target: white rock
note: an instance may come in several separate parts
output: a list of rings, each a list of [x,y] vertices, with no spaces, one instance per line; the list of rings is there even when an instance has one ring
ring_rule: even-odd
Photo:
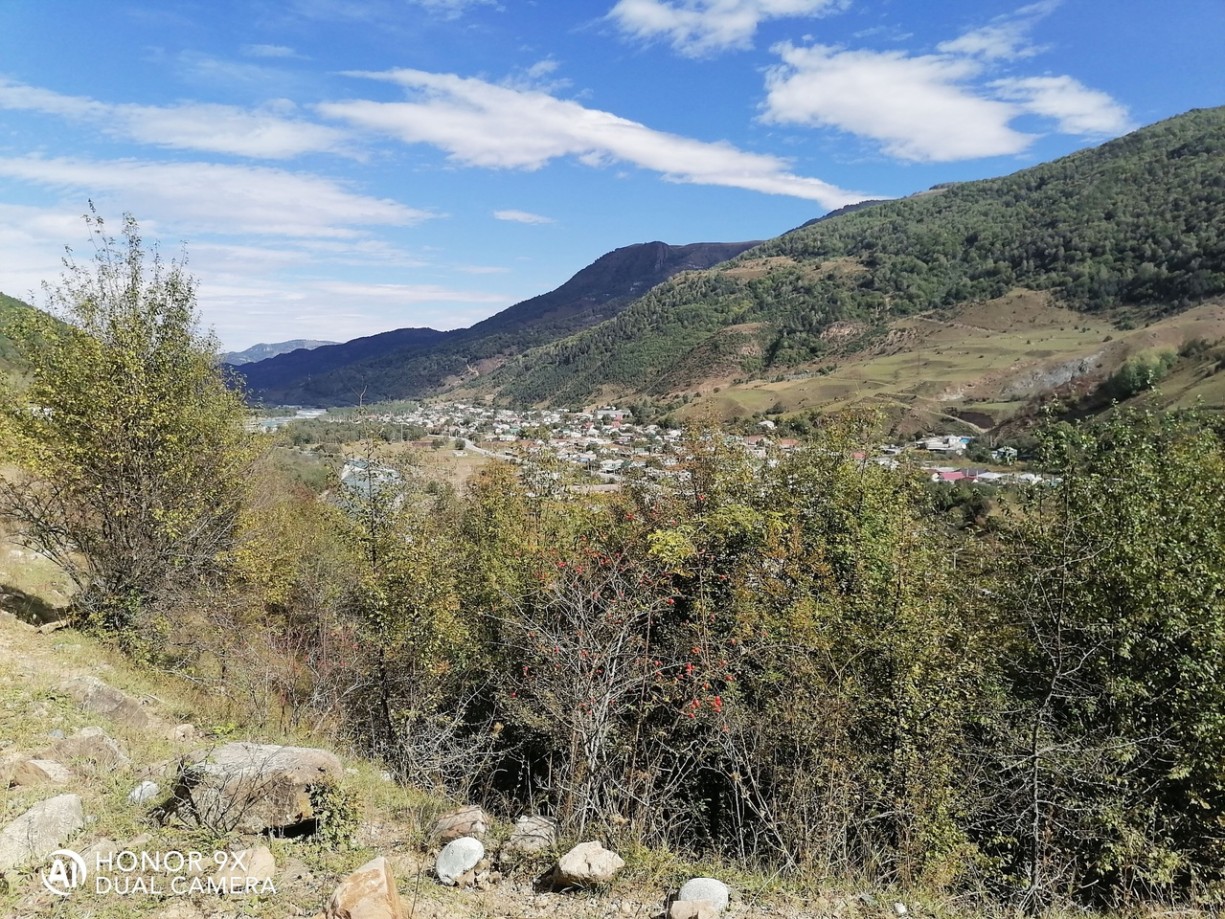
[[[436,861],[436,872],[440,881],[448,885],[454,884],[460,876],[475,868],[484,856],[484,845],[478,840],[471,837],[460,837],[447,844],[440,852]]]
[[[729,889],[724,883],[714,878],[698,877],[690,880],[681,887],[675,900],[686,902],[699,901],[703,900],[709,902],[716,912],[721,912],[727,907],[729,900]]]
[[[133,804],[143,804],[156,798],[160,792],[160,786],[155,782],[148,780],[143,781],[132,790],[127,797],[128,801]]]

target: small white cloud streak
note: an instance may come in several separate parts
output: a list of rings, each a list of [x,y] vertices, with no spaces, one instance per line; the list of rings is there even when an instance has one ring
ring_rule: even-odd
[[[700,56],[723,50],[749,48],[761,22],[784,18],[814,17],[845,8],[847,0],[619,0],[607,16],[627,35],[642,40],[665,39],[683,55]]]
[[[537,170],[553,159],[571,156],[590,166],[624,162],[659,173],[672,182],[730,187],[813,200],[831,209],[863,199],[865,195],[847,192],[821,180],[794,175],[786,162],[778,157],[741,151],[727,142],[706,142],[654,130],[642,124],[542,92],[501,86],[477,79],[407,69],[376,73],[358,72],[347,75],[394,82],[420,95],[416,101],[392,103],[356,100],[320,104],[319,113],[411,143],[426,143],[442,149],[456,162],[485,168]]]
[[[82,201],[87,197],[120,199],[123,209],[139,215],[160,216],[190,230],[303,237],[348,238],[360,235],[356,227],[411,225],[436,215],[391,200],[355,194],[336,182],[320,177],[269,168],[208,163],[162,163],[127,159],[100,161],[59,158],[18,157],[0,159],[0,176],[77,196]]]
[[[508,209],[494,211],[493,215],[495,219],[502,221],[513,222],[532,225],[539,225],[556,223],[553,219],[545,216],[520,210]]]
[[[243,46],[242,50],[247,56],[272,59],[295,59],[301,57],[296,51],[286,46],[271,44],[251,44]]]
[[[1086,87],[1074,78],[1066,76],[1011,78],[994,81],[991,85],[1001,97],[1016,103],[1027,113],[1056,119],[1059,132],[1087,136],[1113,136],[1134,128],[1127,109],[1106,93]]]
[[[986,60],[1017,60],[1034,56],[1042,50],[1028,40],[1028,23],[1015,21],[996,25],[990,25],[967,32],[956,38],[940,43],[936,49],[943,53],[979,57]]]
[[[0,109],[32,111],[95,124],[107,134],[161,147],[229,154],[262,159],[285,159],[312,152],[345,153],[352,148],[345,134],[331,127],[284,116],[296,110],[293,103],[283,100],[272,102],[254,111],[221,104],[189,103],[172,106],[153,106],[105,103],[85,97],[71,96],[36,87],[0,79]]]

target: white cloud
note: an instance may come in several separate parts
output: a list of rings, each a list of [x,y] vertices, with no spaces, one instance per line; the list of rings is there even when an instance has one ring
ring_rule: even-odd
[[[426,143],[443,149],[456,162],[478,167],[534,170],[557,158],[571,156],[592,167],[623,162],[660,173],[669,181],[739,188],[812,200],[832,209],[864,198],[819,180],[795,175],[782,158],[742,151],[726,142],[706,142],[650,129],[642,124],[541,92],[501,86],[477,79],[405,69],[379,73],[352,73],[348,75],[391,81],[417,93],[417,100],[392,103],[355,100],[318,105],[320,113],[412,143]]]
[[[537,214],[520,210],[509,209],[493,211],[493,215],[496,220],[536,225],[545,224],[551,224],[555,222],[552,218]]]
[[[126,159],[102,161],[61,158],[17,157],[0,159],[0,176],[59,191],[78,198],[117,199],[123,208],[143,219],[163,219],[190,230],[279,235],[293,238],[312,237],[352,238],[360,235],[356,227],[412,224],[437,215],[390,200],[357,194],[329,179],[268,168],[207,163],[161,163]]]
[[[247,56],[263,58],[280,59],[293,59],[301,57],[296,51],[286,46],[271,44],[252,44],[243,46],[242,50]]]
[[[488,6],[499,7],[497,0],[408,0],[413,4],[424,8],[432,13],[448,18],[455,18],[463,14],[469,7],[480,6]]]
[[[939,44],[936,49],[943,53],[976,57],[986,61],[1015,61],[1035,56],[1046,49],[1031,42],[1030,32],[1043,19],[1052,13],[1063,0],[1041,0],[1015,11],[995,17],[988,25],[969,30],[956,38]]]
[[[904,160],[943,161],[1019,153],[1031,143],[1034,137],[1014,130],[1009,123],[1019,112],[1010,104],[981,96],[969,83],[982,72],[979,65],[968,59],[936,55],[908,56],[903,52],[851,51],[820,45],[800,49],[788,44],[775,47],[783,62],[768,72],[763,117],[767,122],[832,127],[880,142],[887,153]]]
[[[619,0],[608,15],[626,34],[639,39],[666,39],[681,53],[696,56],[727,49],[749,47],[760,24],[765,21],[783,18],[812,17],[845,8],[847,0]]]
[[[1015,60],[1031,57],[1039,53],[1042,49],[1032,44],[1028,37],[1028,23],[1013,21],[979,28],[965,33],[955,39],[940,43],[936,48],[941,52],[982,58],[986,60]]]
[[[345,135],[334,128],[290,117],[297,108],[288,100],[275,100],[256,110],[248,110],[221,104],[189,103],[172,106],[151,106],[105,103],[85,97],[63,95],[49,90],[0,79],[0,109],[33,111],[95,124],[107,134],[157,146],[271,159],[289,158],[308,152],[344,152],[349,143]]]
[[[1046,49],[1032,43],[1030,32],[1059,6],[1061,0],[1039,0],[937,45],[937,54],[916,55],[901,51],[851,50],[818,44],[800,48],[785,42],[774,47],[782,62],[768,71],[762,119],[772,123],[830,127],[879,142],[885,152],[902,160],[947,161],[1018,153],[1028,148],[1039,136],[1016,129],[1012,123],[1024,114],[1053,119],[1057,132],[1085,136],[1104,136],[1122,132],[1131,126],[1126,108],[1105,93],[1085,86],[1071,76],[999,77],[1001,67],[1034,57]]]
[[[1061,133],[1089,136],[1113,136],[1131,129],[1133,125],[1126,108],[1105,93],[1085,86],[1074,78],[1066,76],[1011,78],[994,81],[991,85],[1001,97],[1017,103],[1025,112],[1055,119]]]

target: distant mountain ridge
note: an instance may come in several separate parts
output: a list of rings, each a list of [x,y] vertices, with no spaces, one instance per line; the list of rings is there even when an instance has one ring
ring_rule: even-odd
[[[273,357],[300,349],[311,350],[318,347],[336,344],[336,342],[319,340],[296,339],[290,341],[275,343],[259,343],[241,351],[227,352],[221,355],[222,362],[234,366],[238,366],[255,362]]]
[[[757,241],[674,245],[656,241],[623,247],[602,256],[553,291],[525,300],[469,328],[445,332],[428,329],[403,329],[301,352],[293,352],[238,367],[251,394],[269,401],[331,405],[426,396],[463,381],[473,379],[532,348],[544,345],[609,319],[652,288],[682,272],[701,271],[721,263],[757,245]]]

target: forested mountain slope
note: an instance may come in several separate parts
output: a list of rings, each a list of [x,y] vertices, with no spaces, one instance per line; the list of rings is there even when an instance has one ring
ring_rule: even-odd
[[[467,329],[443,333],[430,330],[401,330],[307,352],[297,352],[241,367],[252,393],[280,401],[351,405],[359,392],[367,400],[413,398],[435,393],[445,385],[472,378],[533,347],[549,343],[613,317],[631,301],[680,272],[707,269],[754,247],[755,242],[694,244],[679,246],[655,242],[628,246],[606,254],[554,290],[515,305]]]
[[[694,372],[676,373],[687,364],[710,367],[730,360],[746,375],[760,375],[862,348],[897,318],[999,298],[1017,287],[1049,293],[1060,305],[1085,314],[1133,307],[1147,315],[1170,315],[1225,291],[1225,107],[1190,112],[1088,150],[1002,178],[942,187],[925,194],[864,208],[799,228],[710,271],[686,275],[656,289],[611,320],[504,366],[486,385],[516,402],[581,402],[598,394],[676,391],[695,382]]]

